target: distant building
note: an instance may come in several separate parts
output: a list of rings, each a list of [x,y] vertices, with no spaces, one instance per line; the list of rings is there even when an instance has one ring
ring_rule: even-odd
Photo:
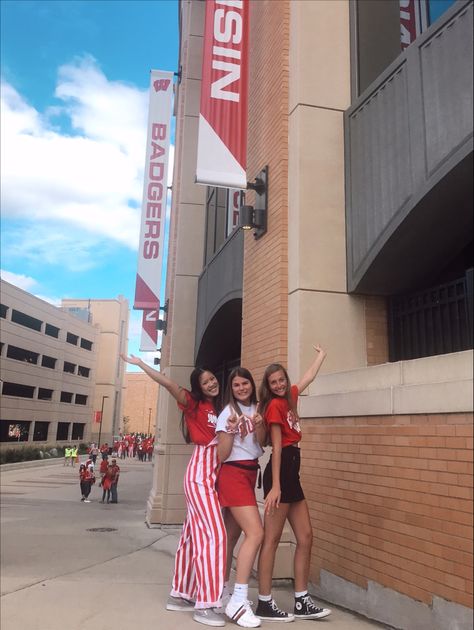
[[[124,380],[123,413],[120,428],[123,433],[137,432],[155,435],[156,413],[158,399],[159,387],[149,376],[143,373],[126,372]]]
[[[124,369],[118,353],[126,350],[128,319],[128,302],[122,297],[112,300],[63,300],[63,308],[58,308],[2,280],[0,313],[1,347],[0,362],[1,371],[0,446],[22,443],[61,443],[97,440],[101,430],[101,441],[109,441],[120,423],[123,373]],[[103,421],[99,422],[103,403]]]
[[[97,368],[93,406],[93,422],[91,428],[91,441],[97,441],[110,443],[115,435],[118,435],[122,419],[122,395],[125,364],[120,358],[120,353],[127,353],[127,348],[129,313],[128,302],[122,295],[114,299],[101,300],[97,299],[62,299],[62,309],[72,314],[77,318],[89,321],[100,328],[100,342],[97,360]],[[102,424],[100,418],[103,411]]]

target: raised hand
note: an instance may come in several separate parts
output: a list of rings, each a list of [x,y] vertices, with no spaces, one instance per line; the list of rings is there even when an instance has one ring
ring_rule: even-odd
[[[239,432],[239,427],[240,419],[233,411],[232,414],[228,417],[225,429],[227,433],[232,433],[234,434]]]

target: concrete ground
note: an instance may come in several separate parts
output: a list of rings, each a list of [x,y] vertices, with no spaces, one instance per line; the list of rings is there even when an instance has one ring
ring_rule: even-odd
[[[151,627],[160,630],[195,630],[205,627],[193,621],[191,613],[165,611],[180,529],[150,529],[144,524],[146,502],[152,481],[152,464],[126,460],[120,463],[122,471],[119,487],[119,503],[115,505],[100,504],[101,489],[94,486],[89,504],[80,503],[78,468],[64,468],[62,463],[15,468],[1,467],[1,592],[0,627],[4,630],[125,630]],[[372,630],[385,627],[331,605],[334,614],[319,622],[296,621],[290,627],[294,630],[311,627],[315,624],[327,630]],[[290,610],[292,602],[291,583],[276,586],[274,593],[279,604]],[[249,597],[256,601],[256,586],[253,581]],[[227,621],[226,627],[237,627],[234,623]],[[270,627],[265,621],[261,627]]]

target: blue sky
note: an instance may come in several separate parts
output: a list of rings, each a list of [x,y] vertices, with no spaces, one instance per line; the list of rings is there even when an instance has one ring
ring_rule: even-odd
[[[3,279],[57,305],[62,297],[113,299],[122,293],[133,304],[146,141],[149,72],[152,68],[176,72],[178,63],[178,0],[1,0],[1,180],[2,233],[1,240],[1,266]],[[129,351],[138,354],[141,312],[131,310]]]

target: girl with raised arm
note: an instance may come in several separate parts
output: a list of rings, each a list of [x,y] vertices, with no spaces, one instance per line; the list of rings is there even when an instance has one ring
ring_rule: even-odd
[[[193,620],[203,624],[216,627],[225,625],[224,618],[213,610],[220,607],[226,563],[226,532],[215,485],[218,465],[216,432],[217,410],[216,405],[219,393],[219,384],[214,374],[205,368],[195,368],[190,377],[190,391],[184,389],[162,373],[150,367],[137,357],[121,355],[123,360],[140,368],[174,397],[183,413],[183,430],[186,441],[195,445],[184,479],[184,488],[187,512],[175,558],[175,571],[169,599],[166,606],[167,610],[178,611],[194,610]]]
[[[296,618],[305,619],[319,619],[327,616],[332,612],[328,609],[320,608],[315,605],[307,591],[312,543],[312,530],[308,508],[300,481],[300,449],[301,431],[297,410],[298,396],[315,378],[325,358],[326,354],[320,346],[315,346],[316,357],[297,385],[291,385],[287,372],[281,364],[272,364],[266,368],[259,391],[259,409],[266,422],[270,435],[272,447],[272,454],[264,472],[263,480],[264,494],[264,537],[258,562],[259,598],[256,614],[262,620],[286,622],[292,621]],[[286,519],[288,520],[296,538],[294,561],[295,606],[293,615],[280,610],[271,595],[272,577],[276,552]]]

